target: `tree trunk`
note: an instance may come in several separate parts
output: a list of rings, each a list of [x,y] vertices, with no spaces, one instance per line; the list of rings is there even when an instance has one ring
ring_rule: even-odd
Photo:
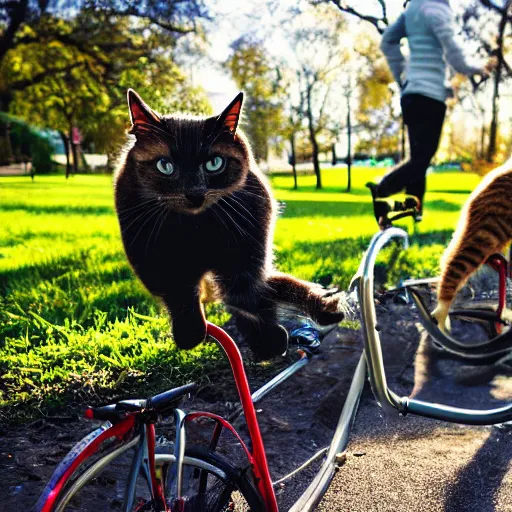
[[[78,171],[78,152],[77,145],[76,145],[72,142],[71,141],[71,146],[73,157],[73,175],[76,175]]]
[[[335,141],[332,145],[331,149],[332,153],[332,164],[334,167],[337,163],[336,147],[336,143]]]
[[[310,85],[307,89],[307,112],[308,124],[310,139],[312,147],[312,154],[313,160],[314,170],[316,177],[316,188],[321,190],[322,186],[321,173],[319,162],[319,157],[318,144],[316,138],[312,109],[312,103],[311,92],[312,86]]]
[[[406,155],[406,126],[403,117],[403,113],[401,116],[401,159],[405,161]]]
[[[69,140],[65,133],[63,132],[59,132],[60,135],[63,142],[65,151],[66,159],[66,179],[68,178],[71,171],[70,159],[70,155]]]
[[[496,154],[497,146],[499,115],[499,90],[502,78],[504,63],[503,51],[504,41],[504,35],[508,19],[510,7],[512,0],[506,0],[503,10],[503,13],[499,25],[497,41],[497,53],[498,63],[494,73],[494,79],[492,105],[492,117],[489,134],[489,144],[487,154],[487,162],[493,162]]]
[[[112,173],[114,169],[114,163],[115,159],[113,154],[109,151],[107,151],[107,155],[106,172],[108,173]]]
[[[296,166],[296,156],[295,139],[295,135],[294,133],[290,136],[291,156],[291,160],[292,170],[294,181],[294,185],[293,189],[296,190],[298,189],[297,173]]]
[[[347,187],[346,192],[351,192],[351,178],[352,156],[352,138],[351,140],[352,135],[351,116],[351,107],[350,94],[347,94],[347,143],[348,147],[347,154]]]
[[[8,165],[12,163],[13,157],[12,147],[9,132],[10,131],[9,122],[0,121],[0,165]]]
[[[484,158],[485,150],[485,140],[486,130],[485,119],[482,121],[480,139],[480,143],[479,158],[482,159]]]
[[[82,164],[85,170],[85,172],[89,173],[92,172],[91,168],[86,160],[82,145],[81,144],[78,146],[78,150],[82,161]]]

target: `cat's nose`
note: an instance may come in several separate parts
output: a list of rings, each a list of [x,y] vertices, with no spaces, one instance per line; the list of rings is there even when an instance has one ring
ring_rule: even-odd
[[[195,208],[202,206],[205,200],[205,194],[201,192],[190,192],[185,194],[185,196],[192,206],[197,207]]]

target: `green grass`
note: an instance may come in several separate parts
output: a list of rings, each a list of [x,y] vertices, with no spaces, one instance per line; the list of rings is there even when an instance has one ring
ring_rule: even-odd
[[[0,179],[0,407],[4,414],[17,418],[32,414],[36,410],[48,411],[65,405],[122,394],[150,391],[182,382],[191,377],[207,380],[208,368],[223,359],[214,345],[206,345],[185,353],[176,350],[168,334],[169,326],[157,303],[135,279],[124,257],[113,206],[111,176],[77,176],[66,182],[62,176],[40,176],[33,184],[25,177],[5,177]],[[345,171],[333,169],[323,172],[325,190],[315,191],[313,176],[299,176],[300,191],[292,191],[292,177],[280,176],[272,180],[276,197],[286,205],[278,221],[275,238],[277,267],[303,278],[345,287],[356,270],[363,251],[375,229],[369,196],[363,185],[383,171],[355,169],[353,173],[353,193],[344,193]],[[444,172],[430,176],[424,221],[413,235],[411,249],[402,253],[390,248],[383,257],[396,260],[394,269],[388,277],[435,275],[440,255],[456,223],[461,205],[479,180],[473,174]],[[208,307],[209,319],[222,324],[229,317],[220,305]],[[403,225],[411,230],[412,224],[404,220]]]

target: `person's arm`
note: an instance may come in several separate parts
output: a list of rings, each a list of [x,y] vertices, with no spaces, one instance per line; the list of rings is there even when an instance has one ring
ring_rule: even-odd
[[[394,78],[401,87],[402,85],[402,75],[404,70],[405,60],[401,50],[400,42],[402,38],[406,37],[405,24],[405,18],[403,13],[394,23],[386,29],[383,35],[380,47],[386,58]]]
[[[454,16],[450,7],[439,3],[429,2],[423,7],[423,11],[426,22],[443,48],[445,58],[447,62],[456,72],[470,76],[476,74],[482,74],[486,73],[484,64],[480,64],[472,61],[467,58],[462,47],[456,40]]]

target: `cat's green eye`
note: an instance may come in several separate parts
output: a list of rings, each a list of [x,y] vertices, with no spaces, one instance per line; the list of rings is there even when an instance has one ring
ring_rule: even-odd
[[[156,167],[162,174],[167,175],[172,175],[175,171],[173,164],[168,160],[166,159],[160,159],[157,163]]]
[[[226,161],[223,157],[216,155],[209,160],[200,165],[206,172],[211,173],[217,173],[222,171],[226,165]]]

